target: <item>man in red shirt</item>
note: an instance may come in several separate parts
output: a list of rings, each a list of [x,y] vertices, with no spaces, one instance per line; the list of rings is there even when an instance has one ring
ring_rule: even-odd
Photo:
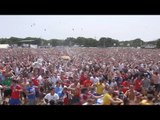
[[[125,80],[127,81],[122,82],[123,89],[122,90],[124,94],[127,90],[129,90],[130,83],[128,82],[130,81]]]
[[[123,80],[123,81],[127,79],[128,78],[127,74],[123,71],[120,71],[121,76]]]
[[[80,78],[80,84],[82,85],[87,78],[87,75],[83,72],[82,71]]]
[[[83,84],[85,88],[86,86],[87,88],[91,86],[93,83],[90,79],[91,78],[89,78],[85,80]]]
[[[20,105],[21,104],[20,97],[20,92],[24,91],[23,90],[21,86],[19,85],[17,80],[13,80],[12,83],[12,87],[11,85],[12,92],[10,102],[9,100],[10,105]]]
[[[139,92],[141,92],[142,84],[142,79],[139,75],[135,80],[135,90]]]

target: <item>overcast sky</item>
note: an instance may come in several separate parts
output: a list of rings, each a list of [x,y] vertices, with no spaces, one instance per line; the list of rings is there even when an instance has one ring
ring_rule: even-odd
[[[68,37],[74,37],[76,38],[80,36],[83,37],[90,38],[94,38],[98,39],[102,37],[109,37],[120,40],[120,41],[125,40],[132,40],[138,38],[140,38],[145,41],[155,40],[159,38],[160,38],[160,15],[155,16],[153,15],[93,15],[95,16],[87,15],[33,15],[14,15],[10,16],[6,15],[0,15],[0,38],[18,37],[22,38],[29,37],[40,37],[48,40],[54,38],[60,39],[64,39]]]

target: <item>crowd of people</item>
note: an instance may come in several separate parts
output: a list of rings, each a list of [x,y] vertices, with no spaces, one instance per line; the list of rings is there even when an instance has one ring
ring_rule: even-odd
[[[122,48],[100,48],[78,47],[55,47],[53,48],[39,48],[35,49],[31,48],[22,48],[4,49],[0,49],[0,104],[3,105],[159,105],[160,103],[160,49]]]

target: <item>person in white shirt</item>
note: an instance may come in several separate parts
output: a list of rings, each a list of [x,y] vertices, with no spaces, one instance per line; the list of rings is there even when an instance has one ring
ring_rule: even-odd
[[[51,77],[52,81],[52,82],[55,86],[57,81],[61,81],[60,75],[59,77],[56,72],[53,77],[52,75],[52,79]]]
[[[18,75],[20,74],[20,70],[17,66],[15,69],[15,74]]]
[[[55,105],[59,99],[59,97],[57,93],[55,93],[55,88],[51,88],[51,92],[47,94],[44,98],[45,101],[47,105],[51,105],[51,101],[53,104],[53,101]]]
[[[95,84],[99,82],[99,78],[94,75],[93,74],[90,78],[91,81],[92,79],[93,84]]]
[[[117,81],[116,83],[115,79],[113,79],[110,84],[111,87],[113,87],[117,86]]]
[[[158,75],[158,86],[157,90],[160,91],[160,72]]]
[[[54,77],[53,74],[51,74],[48,79],[48,81],[52,86],[54,84],[54,80],[53,82]]]
[[[39,80],[40,85],[43,85],[44,80],[42,76],[40,74],[37,79],[38,80]]]
[[[1,89],[3,89],[3,87],[4,86],[0,85],[0,106],[2,103],[2,96]]]

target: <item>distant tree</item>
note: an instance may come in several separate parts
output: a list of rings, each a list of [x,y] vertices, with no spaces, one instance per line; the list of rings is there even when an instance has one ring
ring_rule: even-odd
[[[160,39],[152,41],[146,42],[145,42],[139,38],[133,40],[127,41],[119,41],[111,38],[101,37],[97,42],[97,40],[92,38],[78,37],[77,38],[69,37],[64,40],[56,39],[46,40],[41,38],[29,37],[23,38],[12,37],[8,38],[0,38],[0,44],[8,44],[12,45],[13,44],[17,44],[18,46],[24,43],[23,41],[26,40],[34,40],[30,42],[31,44],[42,45],[48,45],[48,43],[53,46],[63,46],[61,45],[67,46],[71,46],[76,45],[88,47],[119,47],[117,46],[126,47],[140,47],[145,44],[146,44],[156,45],[158,49],[159,47],[160,49]],[[25,42],[27,43],[29,42]]]
[[[144,44],[144,40],[143,42],[142,40],[138,38],[139,39],[136,39],[132,41],[131,40],[132,44],[131,46],[135,47],[139,47],[143,45]]]
[[[145,42],[142,40],[138,38],[137,39],[128,41],[124,41],[120,43],[122,44],[122,43],[124,44],[120,46],[125,47],[141,47]]]
[[[111,39],[113,38],[107,38],[103,37],[99,39],[99,46],[102,47],[114,47],[119,46],[119,41],[117,40]]]
[[[157,45],[156,43],[158,49],[159,47],[160,49],[160,39],[159,39],[156,41]]]
[[[72,37],[69,37],[65,39],[64,44],[66,46],[73,46],[74,45],[76,41],[75,42],[76,39]]]

